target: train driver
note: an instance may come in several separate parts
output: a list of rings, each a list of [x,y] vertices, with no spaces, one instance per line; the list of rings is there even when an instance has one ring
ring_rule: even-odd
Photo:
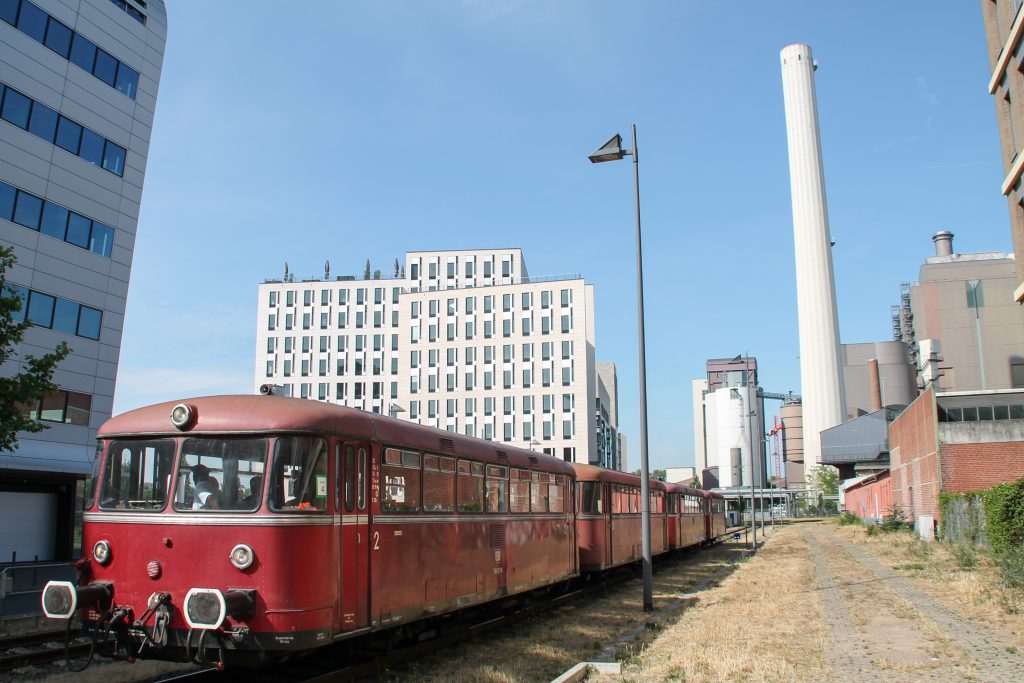
[[[219,482],[209,474],[209,470],[205,465],[198,464],[192,468],[192,473],[195,486],[195,490],[193,502],[193,510],[210,509],[215,509],[219,508],[218,500],[219,498]]]

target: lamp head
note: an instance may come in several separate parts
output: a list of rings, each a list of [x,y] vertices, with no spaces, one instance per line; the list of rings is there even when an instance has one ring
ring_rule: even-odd
[[[589,156],[589,160],[593,163],[598,163],[602,162],[622,159],[628,152],[621,147],[621,134],[616,134]]]

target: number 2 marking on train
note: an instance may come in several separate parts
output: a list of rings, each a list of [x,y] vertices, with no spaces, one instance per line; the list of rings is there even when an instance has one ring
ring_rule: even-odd
[[[373,531],[373,550],[379,550],[379,540],[380,536],[379,531]]]

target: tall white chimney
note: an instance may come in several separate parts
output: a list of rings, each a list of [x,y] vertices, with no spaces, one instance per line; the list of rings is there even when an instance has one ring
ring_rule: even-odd
[[[793,44],[781,50],[782,73],[789,154],[798,304],[805,471],[808,476],[820,463],[820,432],[843,422],[846,412],[831,247],[818,123],[814,74],[816,68],[809,45]]]

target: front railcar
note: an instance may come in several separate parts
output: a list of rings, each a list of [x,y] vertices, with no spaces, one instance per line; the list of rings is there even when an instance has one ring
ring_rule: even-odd
[[[176,407],[168,424],[168,405],[143,409],[113,419],[99,432],[100,453],[88,491],[82,541],[87,553],[78,585],[56,581],[44,590],[43,607],[48,616],[66,618],[78,613],[87,632],[91,631],[109,655],[250,665],[329,642],[338,625],[338,535],[333,533],[331,466],[327,438],[315,432],[290,433],[286,419],[263,420],[249,411],[251,397],[231,397],[240,401],[199,400]],[[258,397],[261,412],[281,400]]]

